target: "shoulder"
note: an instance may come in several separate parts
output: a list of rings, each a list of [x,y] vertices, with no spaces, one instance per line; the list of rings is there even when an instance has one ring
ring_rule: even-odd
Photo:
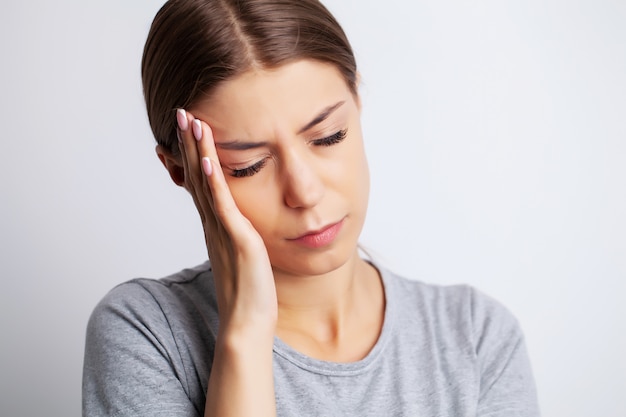
[[[494,298],[467,284],[447,285],[437,285],[406,278],[385,269],[381,270],[388,295],[388,302],[398,304],[402,310],[401,315],[412,314],[431,323],[440,332],[450,331],[457,334],[462,333],[476,349],[480,349],[484,338],[490,338],[496,341],[498,338],[517,339],[523,337],[518,321],[508,308]]]
[[[183,270],[160,279],[146,278],[136,278],[117,285],[108,292],[97,305],[94,312],[112,309],[117,311],[141,309],[151,306],[165,306],[187,296],[192,296],[195,292],[212,293],[213,281],[210,264],[207,262],[201,265]]]
[[[217,310],[214,306],[213,284],[209,263],[159,279],[134,279],[117,286],[107,293],[94,309],[88,322],[83,367],[83,409],[87,414],[110,415],[195,415],[203,406],[204,384],[208,378],[212,357],[212,350],[218,325]]]
[[[402,334],[412,331],[419,336],[412,342],[427,352],[426,358],[437,357],[437,366],[446,368],[446,375],[464,375],[457,379],[462,382],[459,391],[473,385],[477,391],[478,415],[509,416],[539,416],[534,380],[526,349],[523,333],[516,317],[498,301],[473,287],[466,285],[434,285],[407,279],[387,271],[385,280],[390,294],[389,303],[395,304],[397,321],[401,324]]]
[[[109,291],[95,307],[89,319],[87,331],[89,336],[98,339],[105,337],[126,337],[129,331],[134,330],[155,332],[164,331],[171,332],[176,322],[193,320],[193,316],[211,315],[215,301],[212,276],[210,266],[208,262],[193,268],[189,268],[160,279],[136,278],[118,285]]]

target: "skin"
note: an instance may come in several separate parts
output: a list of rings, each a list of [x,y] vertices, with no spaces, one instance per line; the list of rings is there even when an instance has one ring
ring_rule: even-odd
[[[302,353],[319,359],[343,362],[362,359],[375,344],[382,326],[384,307],[383,288],[377,271],[357,255],[357,241],[365,219],[369,189],[369,178],[360,125],[360,103],[334,66],[302,59],[273,69],[256,68],[222,84],[205,100],[178,114],[181,156],[177,158],[159,146],[156,152],[174,181],[190,192],[202,219],[209,255],[214,269],[221,326],[207,397],[207,415],[275,415],[272,369],[272,348],[274,334]],[[300,237],[329,227],[336,232],[320,245],[305,244]],[[242,171],[252,175],[241,177]]]

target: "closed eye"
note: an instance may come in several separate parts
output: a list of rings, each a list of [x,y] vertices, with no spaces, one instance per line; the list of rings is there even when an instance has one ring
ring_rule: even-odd
[[[248,177],[253,175],[257,173],[265,166],[267,162],[267,158],[265,158],[245,168],[239,169],[232,169],[230,175],[237,178]]]
[[[267,162],[267,158],[265,158],[247,167],[239,169],[232,169],[230,174],[232,177],[239,178],[249,177],[254,175],[264,168]],[[312,140],[311,143],[316,146],[331,146],[341,142],[346,138],[347,134],[347,129],[343,129],[327,137],[319,139]]]
[[[342,141],[346,138],[347,134],[347,129],[343,129],[330,136],[320,139],[313,140],[311,143],[317,146],[330,146],[338,143]]]

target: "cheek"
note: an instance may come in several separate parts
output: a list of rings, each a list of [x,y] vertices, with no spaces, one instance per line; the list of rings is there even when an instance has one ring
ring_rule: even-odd
[[[236,204],[241,213],[248,219],[260,235],[264,238],[268,231],[273,229],[274,220],[280,210],[277,205],[280,200],[278,199],[276,187],[269,184],[257,183],[250,181],[227,180],[231,193]]]
[[[345,191],[350,197],[351,210],[356,221],[362,226],[365,220],[369,199],[370,182],[369,169],[365,153],[362,143],[352,151],[350,163],[345,173],[349,177],[345,184]]]
[[[337,167],[345,192],[353,196],[354,203],[363,203],[363,200],[367,201],[369,194],[369,169],[366,156],[365,151],[361,137],[358,134],[351,143],[342,153],[341,158]]]
[[[366,156],[363,147],[361,146],[358,159],[355,163],[354,170],[354,188],[359,209],[365,212],[367,208],[369,198],[370,182],[369,169]]]

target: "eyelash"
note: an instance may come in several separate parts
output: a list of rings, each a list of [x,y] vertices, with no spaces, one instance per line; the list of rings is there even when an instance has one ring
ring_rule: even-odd
[[[257,173],[266,165],[267,160],[266,158],[259,161],[248,167],[241,169],[232,169],[231,175],[236,178],[248,177],[253,175]]]
[[[343,129],[328,137],[320,139],[314,140],[313,139],[312,143],[317,146],[330,146],[338,143],[342,141],[346,138],[347,133],[347,129]]]
[[[267,162],[267,158],[266,158],[259,161],[248,167],[240,169],[233,169],[231,172],[231,176],[238,178],[249,177],[257,173],[265,166]],[[313,140],[311,143],[316,146],[322,146],[326,147],[334,145],[341,142],[346,138],[347,134],[347,129],[344,129],[337,132],[332,135],[325,138]]]

